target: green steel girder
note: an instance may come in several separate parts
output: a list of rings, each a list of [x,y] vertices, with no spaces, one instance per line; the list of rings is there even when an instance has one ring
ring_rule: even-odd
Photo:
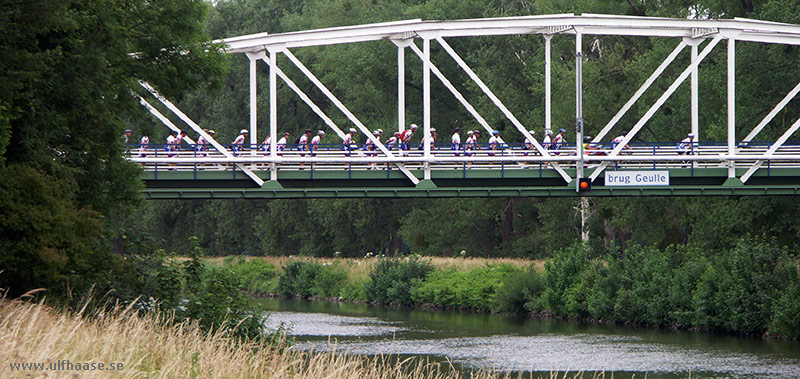
[[[731,196],[797,195],[800,191],[800,168],[774,168],[759,171],[744,185],[736,179],[728,179],[726,168],[670,169],[671,186],[662,187],[605,187],[602,177],[598,178],[589,192],[576,192],[574,184],[566,184],[554,170],[534,168],[522,169],[516,167],[511,169],[432,170],[433,185],[414,187],[402,173],[396,170],[310,171],[280,171],[277,176],[282,187],[258,188],[252,180],[240,172],[211,170],[177,171],[142,172],[142,178],[146,186],[144,196],[150,199],[211,199],[234,198],[267,199],[311,198],[402,198],[425,197],[567,197],[582,196],[599,197],[622,196]],[[261,171],[257,175],[269,179],[269,172]],[[421,170],[411,170],[415,175],[422,176]],[[737,169],[737,177],[746,170]],[[574,177],[574,171],[566,170]]]

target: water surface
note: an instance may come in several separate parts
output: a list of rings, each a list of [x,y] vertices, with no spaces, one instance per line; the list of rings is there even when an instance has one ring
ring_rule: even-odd
[[[387,308],[361,304],[318,302],[289,299],[257,299],[270,314],[269,324],[274,326],[282,322],[290,327],[299,349],[320,351],[329,350],[333,341],[337,350],[366,355],[389,354],[402,356],[415,355],[434,360],[449,360],[463,367],[489,369],[506,372],[531,372],[548,374],[552,372],[613,372],[617,378],[627,377],[670,378],[682,377],[705,378],[800,378],[800,343],[683,332],[590,324],[568,321],[521,318],[503,315]]]

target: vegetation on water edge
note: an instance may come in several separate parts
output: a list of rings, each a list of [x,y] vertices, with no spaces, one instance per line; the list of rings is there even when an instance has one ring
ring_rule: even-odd
[[[341,262],[295,261],[287,263],[279,277],[278,293],[288,296],[340,297],[345,300],[414,306],[432,305],[438,307],[484,311],[545,314],[551,316],[684,329],[688,328],[745,335],[769,335],[800,339],[800,279],[797,265],[785,249],[764,237],[742,240],[730,250],[712,253],[695,247],[672,246],[662,249],[651,247],[635,247],[598,254],[582,244],[561,250],[541,268],[535,265],[524,267],[485,260],[483,265],[462,270],[436,267],[427,259],[414,258],[364,259],[364,264],[372,267],[369,277],[350,277]],[[271,268],[265,275],[275,275]]]

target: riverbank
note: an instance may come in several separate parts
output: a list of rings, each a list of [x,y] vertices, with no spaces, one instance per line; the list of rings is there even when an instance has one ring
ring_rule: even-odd
[[[261,292],[305,298],[324,298],[405,306],[467,310],[481,312],[503,312],[660,328],[687,329],[727,334],[800,339],[800,274],[797,264],[787,250],[762,237],[741,242],[731,250],[710,252],[687,246],[671,246],[664,249],[649,247],[634,247],[625,251],[611,251],[597,254],[581,244],[559,251],[548,262],[516,260],[510,261],[477,259],[408,257],[399,259],[381,258],[349,259],[312,259],[272,258],[273,265],[266,259],[226,258],[215,262],[234,271],[262,266],[263,276],[252,270],[242,277],[269,278],[269,289]],[[244,289],[257,293],[247,282],[243,282]]]
[[[0,378],[17,378],[43,375],[50,377],[98,376],[116,378],[148,377],[255,378],[284,378],[289,377],[312,378],[461,378],[463,374],[440,365],[398,360],[384,356],[371,357],[343,354],[333,347],[326,353],[309,353],[287,348],[286,343],[258,344],[235,341],[220,334],[203,332],[196,324],[186,323],[172,324],[153,313],[140,317],[130,308],[89,316],[63,312],[42,304],[0,299],[0,357]],[[467,374],[474,378],[495,378],[503,376],[483,371],[475,371]]]

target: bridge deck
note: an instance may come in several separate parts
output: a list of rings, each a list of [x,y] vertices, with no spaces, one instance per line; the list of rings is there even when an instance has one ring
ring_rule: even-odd
[[[610,151],[608,146],[588,151],[585,157],[585,176],[590,175],[604,161],[609,162],[607,171],[649,170],[668,171],[670,179],[670,186],[644,187],[612,187],[604,185],[605,171],[596,178],[590,192],[576,193],[574,182],[569,184],[552,166],[557,162],[572,179],[576,177],[577,156],[575,146],[565,146],[546,161],[541,155],[522,146],[509,145],[500,150],[454,151],[443,145],[426,160],[421,150],[393,151],[395,158],[387,157],[381,153],[356,149],[349,152],[341,150],[341,145],[332,145],[316,150],[313,157],[309,151],[300,151],[293,147],[283,150],[277,158],[256,149],[237,152],[233,159],[216,152],[190,149],[173,152],[149,150],[144,153],[147,157],[131,157],[143,166],[142,178],[146,185],[145,193],[148,198],[332,198],[395,197],[491,197],[514,196],[650,196],[673,195],[796,195],[800,190],[800,145],[790,143],[775,151],[776,160],[767,160],[746,183],[729,178],[729,163],[734,162],[736,178],[743,175],[757,160],[742,158],[764,156],[770,146],[754,144],[737,148],[738,158],[732,161],[724,158],[728,147],[711,144],[697,146],[688,154],[678,154],[674,144],[641,144],[632,146],[619,157],[606,156]],[[401,161],[416,178],[423,178],[425,162],[430,163],[431,181],[424,185],[415,185],[395,165]],[[250,169],[267,184],[261,188],[242,171],[242,167]],[[276,168],[276,181],[269,181],[272,163]],[[132,155],[139,156],[139,149],[132,149]]]

